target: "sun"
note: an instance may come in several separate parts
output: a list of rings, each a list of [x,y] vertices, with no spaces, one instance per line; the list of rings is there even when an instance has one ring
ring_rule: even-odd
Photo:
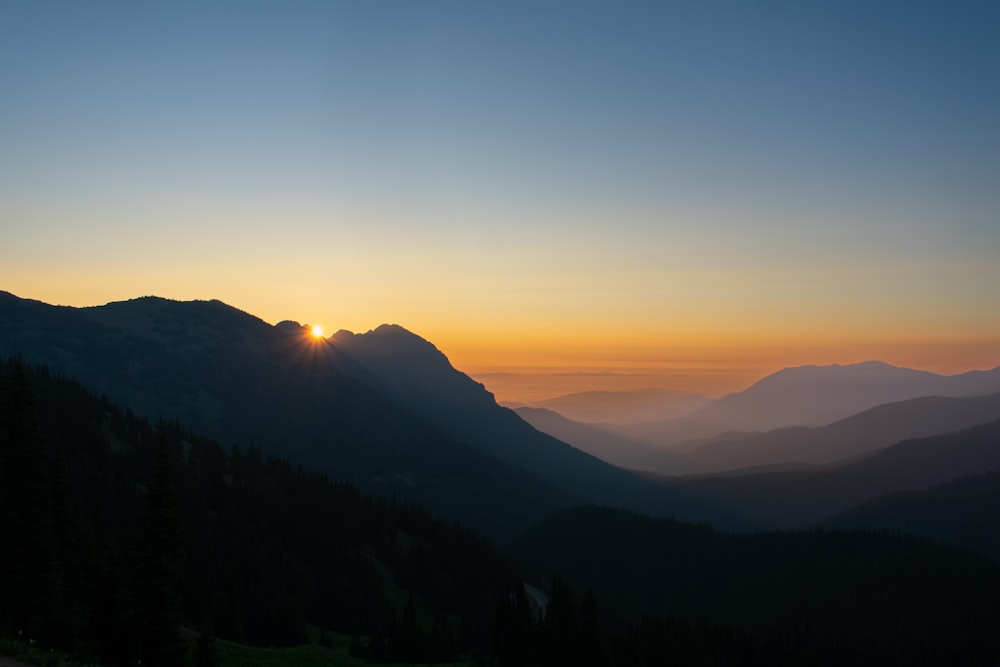
[[[322,338],[324,331],[322,327],[318,325],[314,325],[311,329],[311,334],[313,338],[318,339]]]

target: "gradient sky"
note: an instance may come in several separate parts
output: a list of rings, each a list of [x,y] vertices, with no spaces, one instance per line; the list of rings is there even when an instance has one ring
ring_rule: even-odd
[[[524,2],[55,2],[10,0],[0,6],[0,289],[53,303],[87,306],[149,294],[181,299],[217,298],[274,322],[287,319],[361,331],[394,321],[433,341],[463,370],[485,373],[517,368],[632,371],[660,375],[836,362],[872,359],[948,372],[1000,365],[1000,6],[995,2],[834,1]]]

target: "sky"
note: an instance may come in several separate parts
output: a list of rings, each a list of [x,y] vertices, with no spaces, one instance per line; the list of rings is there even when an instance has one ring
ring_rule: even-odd
[[[357,332],[396,322],[432,341],[458,366],[509,398],[510,377],[581,378],[575,387],[668,385],[719,394],[787,365],[875,360],[951,373],[1000,365],[1000,5],[994,2],[710,0],[663,2],[516,1],[58,2],[10,0],[0,4],[0,289],[51,303],[83,306],[153,294],[174,299],[220,299],[273,323],[286,319]]]

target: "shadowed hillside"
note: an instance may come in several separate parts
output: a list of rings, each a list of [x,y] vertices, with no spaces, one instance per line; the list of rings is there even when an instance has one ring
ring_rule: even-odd
[[[220,302],[175,302],[152,297],[87,309],[59,308],[0,295],[0,354],[22,354],[28,362],[48,364],[52,370],[72,376],[146,417],[175,419],[228,445],[257,446],[266,455],[282,456],[339,478],[351,479],[367,490],[409,498],[492,535],[501,536],[556,509],[578,503],[581,497],[546,483],[517,466],[508,464],[460,442],[344,371],[352,362],[326,341],[313,340],[302,326],[288,322],[273,326]]]
[[[840,465],[832,464],[811,472],[781,472],[722,477],[680,478],[666,482],[691,495],[739,513],[754,525],[770,527],[799,527],[822,520],[878,496],[897,491],[921,489],[960,477],[1000,468],[1000,419],[989,423],[954,433],[901,442],[856,461]]]
[[[993,591],[1000,583],[1000,565],[968,553],[908,537],[850,531],[818,531],[734,536],[717,533],[709,528],[600,508],[582,508],[563,512],[528,531],[515,545],[514,552],[539,573],[556,572],[577,588],[591,590],[626,619],[663,615],[687,619],[711,619],[740,630],[777,636],[790,631],[815,643],[815,661],[830,653],[830,645],[848,653],[840,659],[851,664],[863,661],[860,655],[850,658],[852,650],[879,656],[871,664],[919,664],[923,661],[965,665],[973,654],[986,665],[1000,654],[1000,643],[993,629],[999,618]]]
[[[342,333],[330,340],[312,338],[307,328],[290,321],[275,326],[217,301],[178,302],[152,297],[82,309],[57,307],[0,293],[0,355],[20,354],[31,363],[47,364],[55,371],[74,377],[146,417],[174,419],[224,443],[258,447],[267,455],[276,455],[360,484],[361,488],[415,500],[446,516],[500,538],[558,509],[590,501],[703,519],[721,516],[681,495],[609,465],[533,429],[511,411],[497,406],[490,394],[452,366],[431,344],[399,327],[386,326],[361,337]]]
[[[659,515],[674,514],[700,520],[729,522],[729,518],[711,507],[672,492],[668,493],[634,474],[614,467],[599,459],[537,430],[509,409],[500,407],[482,385],[452,367],[447,358],[430,343],[398,326],[384,325],[363,335],[340,331],[332,338],[335,346],[344,350],[359,362],[359,377],[430,421],[456,438],[500,459],[522,466],[543,479],[603,504],[636,508]]]
[[[573,421],[552,410],[538,408],[522,407],[515,410],[518,415],[537,429],[605,461],[624,468],[642,469],[644,461],[655,457],[659,463],[663,463],[663,470],[676,470],[688,468],[687,463],[670,452],[658,450],[647,444],[630,439],[603,428],[599,425]]]
[[[74,382],[12,362],[0,363],[0,531],[6,539],[0,563],[0,637],[18,634],[112,664],[187,664],[177,655],[165,660],[165,650],[184,652],[179,626],[208,631],[221,638],[261,646],[285,646],[306,642],[306,623],[371,638],[365,651],[372,657],[402,661],[452,660],[461,652],[488,652],[494,602],[518,585],[516,570],[494,547],[471,532],[435,518],[414,504],[367,496],[349,483],[294,467],[288,461],[263,457],[258,448],[225,450],[213,442],[164,423],[155,428]],[[34,527],[30,534],[19,526],[26,522]]]
[[[967,476],[927,489],[906,491],[880,496],[823,522],[826,526],[903,532],[963,547],[1000,561],[1000,496],[1000,471],[994,470],[983,474]]]

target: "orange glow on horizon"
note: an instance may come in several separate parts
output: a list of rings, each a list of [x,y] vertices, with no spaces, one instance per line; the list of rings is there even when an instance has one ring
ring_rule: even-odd
[[[789,317],[775,321],[718,305],[718,312],[701,318],[685,313],[610,316],[601,312],[541,314],[524,310],[488,312],[421,306],[421,302],[365,304],[350,293],[336,297],[296,292],[249,292],[242,286],[206,291],[204,285],[154,281],[144,289],[87,290],[74,281],[52,284],[35,281],[1,286],[20,297],[38,299],[51,304],[84,307],[151,294],[179,300],[215,298],[269,322],[321,320],[361,334],[384,323],[396,323],[435,345],[456,368],[483,383],[500,401],[516,401],[528,396],[543,398],[579,390],[661,388],[717,395],[742,390],[764,376],[789,366],[856,363],[871,360],[949,375],[974,370],[988,370],[1000,365],[1000,328],[995,310],[982,309],[965,318],[929,318],[921,314],[899,313],[897,320],[840,313],[818,317],[802,309],[799,322]],[[306,330],[307,339],[321,340],[326,330],[317,325]]]

